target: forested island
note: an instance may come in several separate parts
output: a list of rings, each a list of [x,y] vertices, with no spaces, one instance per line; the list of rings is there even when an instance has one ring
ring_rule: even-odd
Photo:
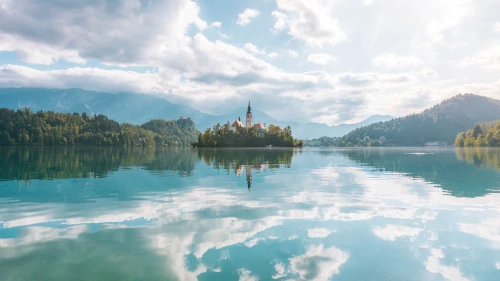
[[[85,113],[58,113],[51,111],[42,111],[34,112],[28,108],[20,109],[15,111],[10,109],[0,108],[0,146],[131,146],[187,146],[196,139],[199,132],[195,129],[194,122],[188,118],[182,118],[178,120],[169,120],[155,119],[141,125],[121,124],[103,115],[89,115]]]
[[[474,147],[472,146],[480,147],[484,147],[488,146],[493,147],[500,147],[500,120],[497,121],[486,123],[477,124],[474,128],[470,129],[465,132],[462,132],[458,134],[455,140],[455,146],[460,147]]]
[[[192,147],[262,147],[266,146],[289,147],[303,147],[303,140],[298,140],[293,138],[290,126],[288,126],[282,129],[278,126],[271,124],[265,131],[254,127],[249,128],[243,127],[237,127],[233,130],[229,123],[222,125],[218,124],[211,128],[206,129],[204,133],[198,135],[197,141],[192,143]]]

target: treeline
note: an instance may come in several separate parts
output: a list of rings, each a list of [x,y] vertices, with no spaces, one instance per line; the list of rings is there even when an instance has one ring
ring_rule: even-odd
[[[485,121],[490,121],[498,119],[500,115],[500,101],[476,95],[468,94],[463,94],[448,99],[418,114],[414,114],[384,122],[379,122],[355,129],[343,137],[335,139],[333,146],[422,146],[431,141],[440,141],[452,144],[457,133],[465,130],[473,126],[478,122]]]
[[[284,130],[277,126],[271,124],[266,131],[262,131],[255,128],[239,128],[235,131],[232,131],[230,124],[227,123],[223,125],[218,124],[211,128],[206,129],[204,133],[198,135],[197,141],[192,143],[192,147],[261,147],[269,145],[281,147],[299,147],[303,146],[303,140],[298,140],[293,138],[291,129],[288,125]]]
[[[478,124],[472,129],[467,130],[466,132],[462,132],[458,134],[455,140],[455,146],[460,147],[483,147],[487,146],[494,147],[500,147],[500,120],[498,121]]]
[[[121,124],[103,115],[96,115],[92,116],[85,113],[80,114],[58,113],[51,111],[42,111],[34,112],[27,108],[15,111],[10,109],[0,108],[0,146],[187,146],[196,139],[198,133],[191,119],[169,120],[153,120],[141,125]]]

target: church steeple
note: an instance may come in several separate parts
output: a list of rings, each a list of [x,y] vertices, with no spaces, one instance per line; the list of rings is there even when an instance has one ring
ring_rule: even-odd
[[[251,128],[252,126],[252,115],[250,101],[249,102],[248,107],[246,115],[246,128]]]

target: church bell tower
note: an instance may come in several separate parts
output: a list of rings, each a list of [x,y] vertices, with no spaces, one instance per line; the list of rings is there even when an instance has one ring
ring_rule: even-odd
[[[249,102],[248,107],[246,115],[246,128],[251,128],[252,126],[252,114],[251,110],[250,101]]]

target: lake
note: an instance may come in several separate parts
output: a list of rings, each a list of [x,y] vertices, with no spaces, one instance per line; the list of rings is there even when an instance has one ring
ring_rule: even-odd
[[[245,281],[268,280],[476,280],[500,280],[500,149],[385,148],[337,149],[217,149],[31,148],[0,148],[0,280],[51,280],[234,280]]]

